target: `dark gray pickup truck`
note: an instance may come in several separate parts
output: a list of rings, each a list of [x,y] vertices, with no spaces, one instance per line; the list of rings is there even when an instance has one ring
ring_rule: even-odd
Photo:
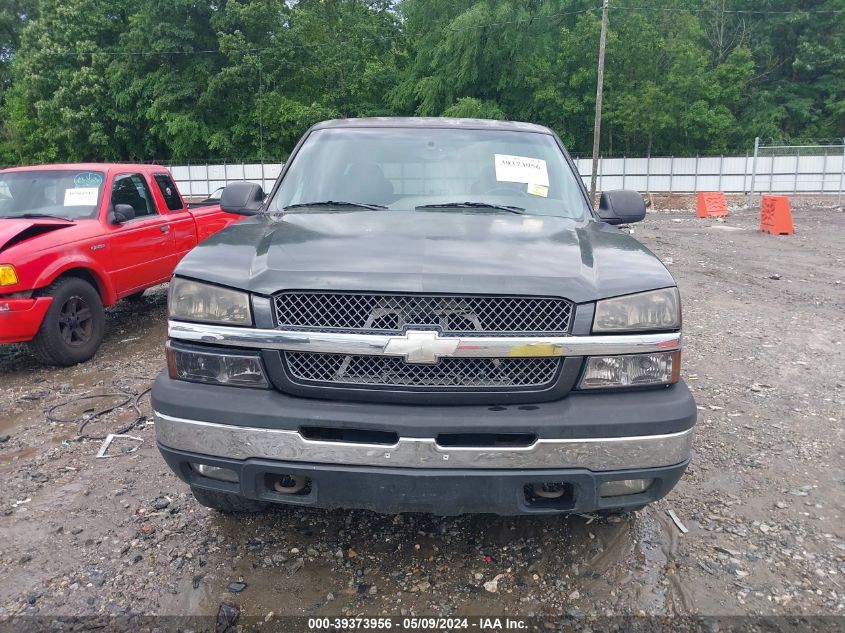
[[[258,185],[239,183],[226,187],[220,204],[225,211],[253,215],[206,240],[179,263],[170,287],[167,368],[153,388],[157,439],[164,458],[202,504],[225,511],[255,511],[273,503],[370,509],[383,512],[421,511],[445,515],[478,512],[513,514],[613,511],[638,508],[669,493],[689,463],[697,407],[680,378],[681,314],[677,285],[661,261],[617,225],[643,219],[646,205],[635,191],[605,191],[595,211],[574,164],[559,139],[545,127],[520,123],[445,119],[362,119],[323,122],[304,134],[267,199]]]

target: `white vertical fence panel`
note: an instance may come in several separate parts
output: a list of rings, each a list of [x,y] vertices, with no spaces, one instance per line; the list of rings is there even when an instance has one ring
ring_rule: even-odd
[[[244,165],[240,164],[225,165],[226,176],[227,180],[241,180],[245,179]]]
[[[633,174],[629,174],[625,177],[624,188],[644,192],[650,188],[646,175]]]
[[[224,165],[210,165],[207,167],[208,177],[211,180],[226,180],[226,170]]]

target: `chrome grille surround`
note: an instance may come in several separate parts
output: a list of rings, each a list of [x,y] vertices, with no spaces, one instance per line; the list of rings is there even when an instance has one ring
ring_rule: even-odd
[[[444,335],[459,334],[466,336],[540,336],[552,334],[565,335],[569,333],[574,309],[573,304],[566,299],[550,297],[522,297],[467,295],[347,293],[294,291],[277,294],[273,299],[276,327],[280,329],[298,329],[314,331],[400,334],[409,329],[436,329]]]
[[[546,387],[553,383],[557,375],[562,361],[555,357],[533,358],[441,358],[437,364],[411,364],[404,362],[401,357],[310,353],[306,352],[284,352],[284,358],[287,371],[294,380],[325,385],[416,388],[438,388],[476,390],[505,388],[510,389]]]

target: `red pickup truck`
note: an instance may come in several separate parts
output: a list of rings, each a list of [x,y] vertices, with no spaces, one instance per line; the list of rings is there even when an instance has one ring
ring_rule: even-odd
[[[138,299],[146,288],[168,281],[176,265],[184,255],[205,238],[243,217],[223,212],[218,204],[188,209],[168,169],[158,165],[125,164],[70,164],[0,169],[0,344],[30,341],[32,349],[45,362],[65,366],[83,362],[94,355],[104,337],[104,308],[123,298]]]

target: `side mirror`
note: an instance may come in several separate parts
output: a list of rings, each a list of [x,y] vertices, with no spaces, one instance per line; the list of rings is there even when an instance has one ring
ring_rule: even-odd
[[[130,204],[115,204],[112,212],[111,212],[109,220],[111,224],[122,224],[135,218],[135,210]]]
[[[599,218],[608,223],[614,225],[634,223],[643,220],[646,214],[646,204],[639,192],[628,190],[615,190],[601,193],[599,207],[597,211]]]
[[[261,186],[248,182],[237,182],[226,186],[222,193],[220,201],[221,209],[225,212],[249,216],[258,214],[263,204],[265,195]]]

